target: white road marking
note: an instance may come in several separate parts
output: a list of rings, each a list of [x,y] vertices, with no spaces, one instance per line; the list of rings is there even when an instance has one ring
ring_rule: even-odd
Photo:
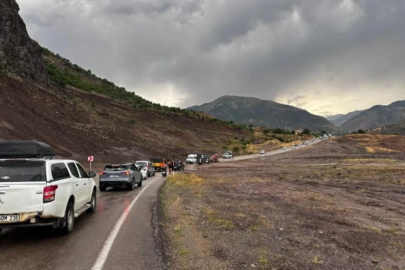
[[[133,207],[137,201],[146,189],[154,183],[157,179],[152,182],[143,188],[141,192],[134,198],[130,205],[126,207],[126,208],[112,230],[104,244],[102,249],[97,258],[97,259],[93,265],[92,270],[102,270],[105,263],[107,259],[112,246],[125,220]]]

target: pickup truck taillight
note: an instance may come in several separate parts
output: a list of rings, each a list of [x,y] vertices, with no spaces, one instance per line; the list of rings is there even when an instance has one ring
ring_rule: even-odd
[[[55,200],[56,190],[59,187],[56,185],[51,185],[53,186],[48,186],[44,187],[43,194],[43,202],[46,203],[51,202]]]

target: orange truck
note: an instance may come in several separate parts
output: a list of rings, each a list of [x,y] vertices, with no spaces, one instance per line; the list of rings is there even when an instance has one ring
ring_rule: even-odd
[[[164,170],[166,166],[166,160],[163,158],[152,158],[149,160],[153,163],[152,164],[156,171],[161,172],[159,171],[164,171]]]

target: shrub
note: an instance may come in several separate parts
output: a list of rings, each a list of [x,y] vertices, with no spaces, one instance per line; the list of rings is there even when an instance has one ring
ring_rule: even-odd
[[[239,147],[236,147],[236,145],[233,149],[234,152],[238,152],[239,151]]]
[[[304,128],[303,134],[308,135],[312,134],[311,133],[311,131],[310,130],[306,128],[305,130]]]
[[[263,131],[264,134],[269,134],[270,133],[270,129],[266,129],[264,130]]]

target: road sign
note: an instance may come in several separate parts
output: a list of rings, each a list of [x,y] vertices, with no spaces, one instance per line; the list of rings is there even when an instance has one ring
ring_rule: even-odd
[[[94,157],[92,156],[88,156],[88,160],[89,162],[93,162],[94,161]]]

